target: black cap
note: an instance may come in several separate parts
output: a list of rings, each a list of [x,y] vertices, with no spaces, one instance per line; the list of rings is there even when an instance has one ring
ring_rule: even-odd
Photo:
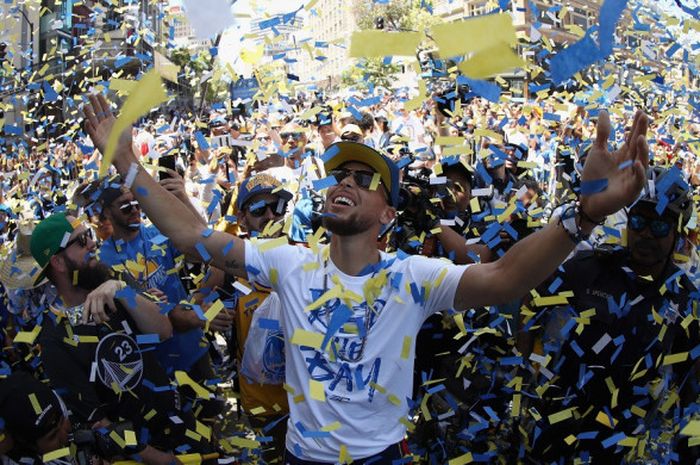
[[[56,394],[45,384],[38,381],[26,372],[16,372],[0,382],[0,416],[4,422],[4,429],[10,433],[14,439],[29,444],[33,443],[47,434],[59,424],[64,414],[61,404]]]
[[[100,192],[98,201],[102,208],[109,207],[118,198],[123,194],[123,185],[121,177],[117,175],[103,181],[100,187]]]

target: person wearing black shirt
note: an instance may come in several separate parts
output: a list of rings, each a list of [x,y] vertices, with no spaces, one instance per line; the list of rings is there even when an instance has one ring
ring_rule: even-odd
[[[187,430],[195,431],[196,424],[191,412],[180,411],[178,396],[152,350],[158,342],[171,337],[172,327],[167,316],[160,313],[157,305],[136,293],[122,282],[109,279],[109,268],[94,259],[96,244],[89,229],[73,217],[58,212],[39,223],[32,235],[30,251],[42,269],[36,279],[41,280],[45,276],[53,283],[59,296],[45,314],[39,339],[42,349],[42,362],[50,383],[65,401],[75,422],[106,426],[115,421],[127,420],[133,423],[133,440],[125,441],[124,455],[138,454],[141,461],[153,464],[167,464],[177,460],[171,451],[183,447],[190,452],[210,452],[205,436],[186,434]]]
[[[528,440],[533,463],[572,463],[576,459],[590,458],[594,464],[619,464],[626,460],[647,460],[653,457],[655,435],[664,428],[664,420],[679,424],[682,410],[697,396],[697,369],[692,350],[700,344],[700,331],[694,309],[697,305],[698,292],[688,278],[673,262],[672,255],[680,234],[678,230],[687,223],[692,205],[685,182],[672,171],[650,170],[653,195],[647,194],[628,211],[627,247],[580,252],[562,266],[553,278],[539,288],[529,307],[534,317],[525,319],[520,344],[526,356],[536,363],[530,383],[536,422]],[[666,448],[675,447],[684,450],[685,446],[678,435]],[[661,199],[668,203],[660,215],[657,209]],[[545,301],[548,297],[560,300],[548,306]]]

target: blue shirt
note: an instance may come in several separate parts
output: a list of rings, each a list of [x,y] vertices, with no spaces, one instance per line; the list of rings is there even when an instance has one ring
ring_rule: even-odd
[[[176,304],[187,298],[187,293],[177,273],[172,271],[176,268],[176,257],[183,255],[174,248],[170,240],[161,234],[155,226],[146,226],[141,223],[138,235],[131,241],[108,239],[103,243],[97,254],[100,261],[113,268],[118,267],[120,272],[130,277],[138,284],[140,293],[152,288],[160,290],[166,295],[170,304]],[[203,331],[197,328],[187,331],[174,333],[173,337],[159,345],[158,358],[164,368],[170,373],[174,370],[187,370],[207,352],[207,347],[201,347],[199,343],[203,336]]]

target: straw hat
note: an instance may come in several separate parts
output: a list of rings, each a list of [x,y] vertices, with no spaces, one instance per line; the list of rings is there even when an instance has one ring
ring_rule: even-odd
[[[17,234],[14,243],[14,247],[5,247],[0,254],[2,261],[0,268],[0,280],[6,289],[29,289],[37,287],[42,284],[44,280],[35,284],[34,281],[41,269],[32,256],[30,249],[30,240],[35,226],[35,222],[24,222],[19,225]]]

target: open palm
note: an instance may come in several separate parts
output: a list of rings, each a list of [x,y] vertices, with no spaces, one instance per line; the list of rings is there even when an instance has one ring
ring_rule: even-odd
[[[595,220],[600,219],[617,211],[633,202],[638,196],[645,184],[649,150],[646,135],[648,127],[648,119],[642,111],[637,112],[630,132],[625,142],[617,151],[610,153],[606,147],[611,130],[610,118],[607,112],[601,111],[598,121],[596,139],[590,150],[583,169],[582,180],[583,184],[598,180],[607,179],[607,188],[599,192],[581,196],[582,207],[587,216]]]
[[[83,111],[86,119],[85,128],[95,147],[103,154],[105,153],[105,148],[116,119],[112,113],[108,102],[102,94],[89,95],[90,104],[85,106]],[[118,154],[123,150],[132,151],[132,131],[130,125],[120,136],[118,141],[116,153]]]

